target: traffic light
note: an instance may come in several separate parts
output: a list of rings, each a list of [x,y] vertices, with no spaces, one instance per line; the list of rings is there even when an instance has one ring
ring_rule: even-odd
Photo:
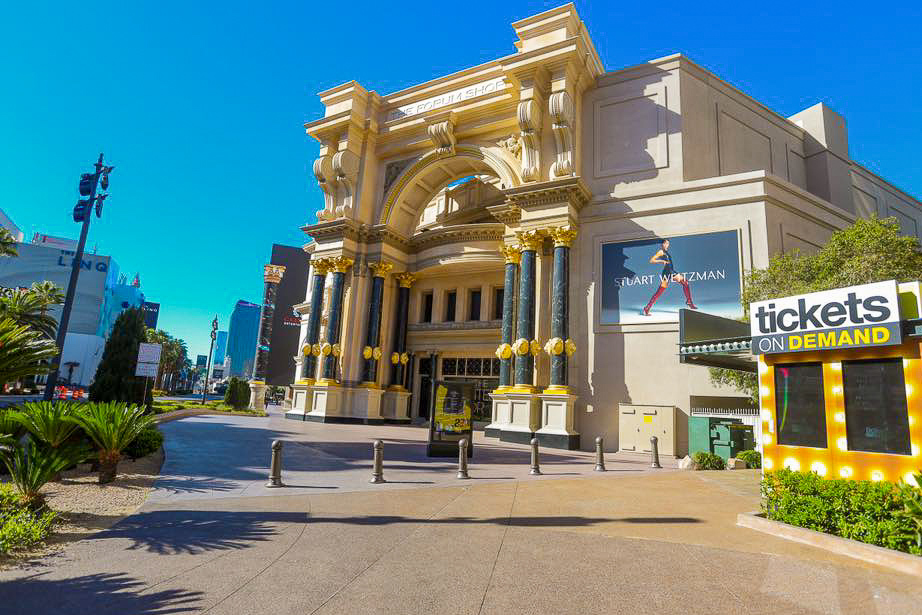
[[[73,211],[73,218],[75,222],[83,222],[89,214],[91,203],[88,199],[80,199],[77,203]]]
[[[96,174],[84,173],[81,177],[79,184],[79,194],[82,196],[89,196],[92,192],[95,186],[96,178]]]

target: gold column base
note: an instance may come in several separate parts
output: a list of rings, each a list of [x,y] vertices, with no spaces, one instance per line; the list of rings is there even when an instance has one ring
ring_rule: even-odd
[[[542,391],[545,394],[552,394],[567,395],[571,394],[571,390],[569,386],[565,385],[550,385]]]
[[[338,384],[335,379],[326,378],[322,378],[317,380],[315,386],[322,387],[337,386]]]
[[[296,382],[296,386],[297,385],[311,386],[315,384],[315,380],[311,378],[306,378],[308,379],[301,379]]]
[[[364,381],[360,383],[359,382],[358,387],[370,389],[380,390],[381,388],[376,382],[368,381]]]
[[[507,388],[506,393],[534,394],[541,392],[539,388],[531,385],[519,384]]]
[[[511,388],[507,385],[503,386],[498,387],[491,392],[494,394],[503,394],[509,392]]]
[[[401,385],[389,385],[386,390],[390,392],[408,392],[406,388]]]

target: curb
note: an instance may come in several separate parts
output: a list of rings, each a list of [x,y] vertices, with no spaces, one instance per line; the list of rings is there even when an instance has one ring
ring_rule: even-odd
[[[188,410],[183,409],[161,414],[155,416],[154,422],[158,424],[172,421],[191,416],[203,415],[224,416],[247,416],[244,414],[233,414],[226,412],[215,411],[197,410],[192,409]],[[265,418],[269,415],[249,415],[255,418]]]
[[[738,513],[737,525],[822,549],[830,552],[870,563],[915,576],[922,577],[922,557],[821,532],[767,519],[760,513]]]

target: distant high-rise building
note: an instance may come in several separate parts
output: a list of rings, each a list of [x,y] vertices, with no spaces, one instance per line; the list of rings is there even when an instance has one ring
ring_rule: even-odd
[[[206,368],[207,360],[207,355],[197,355],[196,363],[196,367],[198,368],[202,368],[202,369]]]
[[[233,376],[247,378],[251,376],[259,330],[260,314],[261,309],[260,305],[239,299],[231,316],[227,342],[227,354],[230,358],[230,369],[227,376]]]
[[[227,350],[228,332],[226,331],[217,331],[216,338],[212,360],[212,365],[223,365]]]
[[[295,312],[293,306],[304,302],[307,287],[309,259],[303,248],[273,244],[270,264],[286,266],[285,272],[277,288],[266,378],[266,384],[283,386],[291,384],[295,379],[295,368],[294,357],[298,354],[301,320],[300,314]]]

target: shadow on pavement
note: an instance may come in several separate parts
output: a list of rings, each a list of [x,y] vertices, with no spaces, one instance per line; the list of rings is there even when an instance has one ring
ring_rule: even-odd
[[[464,524],[505,525],[528,527],[586,527],[601,523],[617,521],[611,518],[592,518],[577,516],[533,516],[481,518],[467,517],[419,518],[390,515],[372,515],[368,516],[334,517],[310,516],[309,523],[324,523],[362,525],[418,524],[439,525]]]
[[[33,615],[67,613],[71,615],[100,615],[108,613],[123,615],[162,615],[196,611],[195,604],[201,600],[202,593],[176,589],[142,593],[146,584],[123,573],[101,573],[66,579],[46,579],[39,575],[5,583],[0,588],[0,601],[4,613],[19,613]]]
[[[104,531],[92,536],[90,540],[127,539],[132,543],[127,550],[144,549],[159,555],[180,554],[193,554],[215,550],[240,549],[250,547],[253,543],[267,541],[277,534],[281,524],[304,523],[308,521],[307,513],[280,512],[203,511],[187,510],[141,512],[132,516]]]

